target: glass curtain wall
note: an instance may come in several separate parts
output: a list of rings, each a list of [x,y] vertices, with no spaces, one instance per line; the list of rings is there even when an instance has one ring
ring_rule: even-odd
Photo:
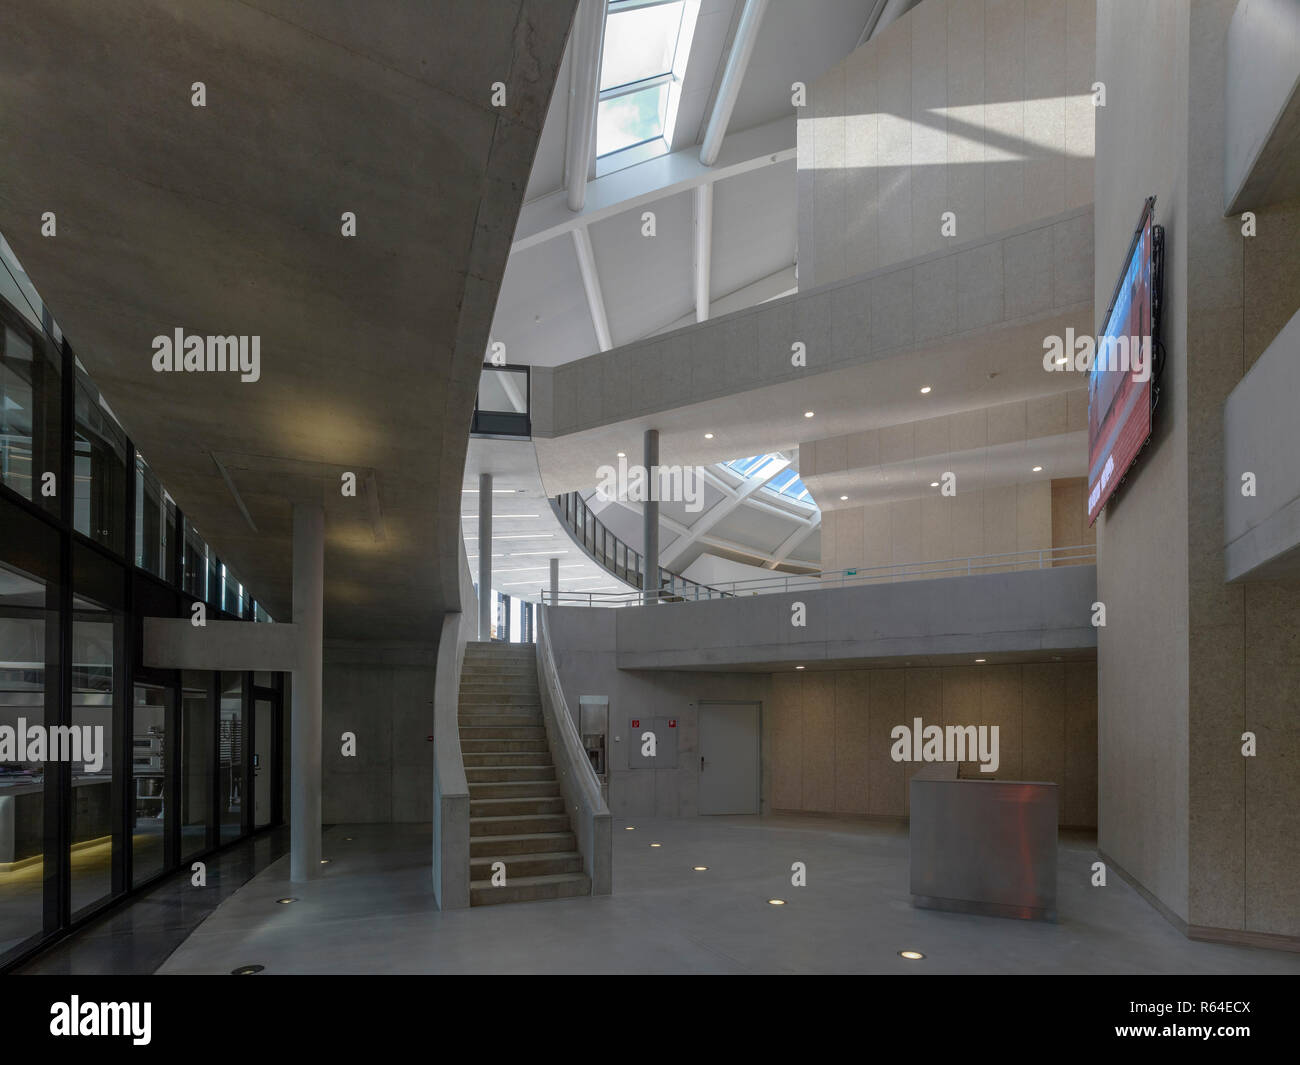
[[[221,559],[170,496],[90,378],[4,239],[0,235],[0,971],[60,932],[90,919],[115,899],[255,829],[282,823],[282,675],[169,670],[143,666],[141,617],[190,617],[193,603],[204,602],[209,618],[274,621],[235,570]]]

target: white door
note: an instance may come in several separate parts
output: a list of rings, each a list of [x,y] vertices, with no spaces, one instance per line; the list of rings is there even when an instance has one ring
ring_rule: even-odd
[[[700,778],[698,810],[700,814],[759,814],[760,735],[759,726],[759,704],[719,704],[701,703],[699,721]]]

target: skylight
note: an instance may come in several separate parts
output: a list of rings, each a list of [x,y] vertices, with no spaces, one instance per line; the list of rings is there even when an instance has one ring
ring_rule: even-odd
[[[636,155],[648,158],[667,150],[667,140],[695,19],[687,16],[688,0],[610,0],[606,21],[599,88],[596,131],[597,157],[602,158],[640,146],[651,146]],[[693,17],[699,4],[692,4],[690,13]]]
[[[786,499],[817,510],[816,504],[795,470],[787,464],[782,455],[768,453],[724,462],[723,466],[747,479],[768,480],[761,490],[775,494]],[[785,467],[772,477],[772,468],[779,468],[783,463]]]

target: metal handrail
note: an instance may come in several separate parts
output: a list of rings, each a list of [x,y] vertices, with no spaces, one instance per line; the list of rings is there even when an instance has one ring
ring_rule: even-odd
[[[960,558],[850,568],[813,574],[784,574],[777,577],[728,582],[713,587],[699,586],[712,594],[695,597],[705,599],[781,593],[803,588],[816,589],[950,576],[974,576],[985,572],[1050,568],[1057,565],[1075,565],[1096,563],[1096,546],[1089,544],[972,556]],[[562,591],[556,597],[543,588],[543,602],[552,605],[618,606],[636,605],[646,601],[645,593]],[[665,589],[657,597],[664,601],[680,601],[684,596],[671,597]]]
[[[643,557],[600,522],[578,491],[551,498],[550,503],[557,517],[588,556],[605,570],[636,589],[644,589]],[[659,588],[649,592],[641,591],[615,594],[634,595],[639,603],[650,600],[673,601],[728,597],[729,593],[697,582],[659,566]]]

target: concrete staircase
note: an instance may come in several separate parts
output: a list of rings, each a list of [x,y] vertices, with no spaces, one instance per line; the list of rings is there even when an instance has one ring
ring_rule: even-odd
[[[471,906],[590,895],[591,887],[561,794],[543,723],[533,645],[473,642],[466,644],[459,698],[459,727],[462,753],[470,795]],[[495,861],[506,863],[506,885],[493,887],[491,866]]]

